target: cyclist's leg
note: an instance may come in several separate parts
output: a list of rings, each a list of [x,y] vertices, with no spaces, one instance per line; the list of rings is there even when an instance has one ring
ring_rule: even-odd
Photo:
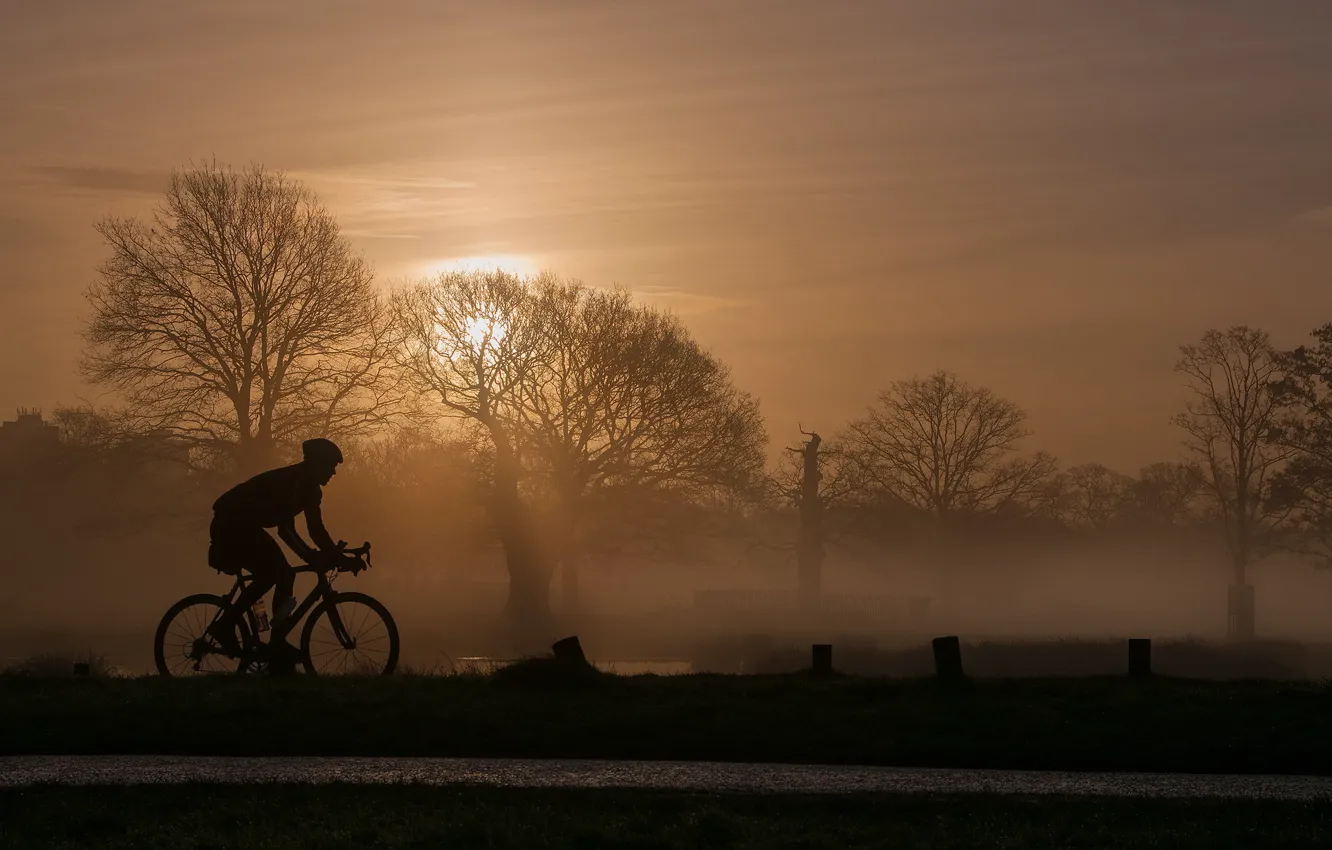
[[[279,551],[278,555],[283,557],[280,567],[275,561],[272,571],[274,578],[274,594],[273,601],[274,617],[278,617],[284,610],[285,604],[293,598],[294,594],[295,571]],[[274,626],[278,624],[275,619]]]
[[[262,528],[249,528],[233,532],[228,549],[228,554],[240,568],[250,573],[253,579],[239,597],[235,606],[240,611],[248,610],[278,582],[278,563],[286,567],[286,561],[276,543]]]
[[[260,527],[227,527],[214,522],[212,530],[212,543],[210,547],[210,562],[214,567],[236,575],[249,571],[252,578],[230,609],[224,612],[214,633],[227,651],[233,654],[239,654],[234,635],[238,618],[266,593],[275,583],[277,576],[269,546],[276,548],[276,542]]]
[[[284,603],[293,596],[295,573],[278,543],[266,532],[261,531],[262,539],[254,538],[251,572],[256,576],[256,584],[262,583],[264,592],[270,587],[274,588],[273,605],[273,627],[277,628],[276,615],[283,610]],[[284,639],[269,638],[269,671],[276,673],[294,673],[296,659],[300,656],[299,651]]]

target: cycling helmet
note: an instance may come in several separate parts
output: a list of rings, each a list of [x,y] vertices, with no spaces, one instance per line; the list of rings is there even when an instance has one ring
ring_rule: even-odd
[[[332,464],[343,463],[343,455],[336,444],[326,438],[315,438],[302,442],[302,451],[304,460]]]

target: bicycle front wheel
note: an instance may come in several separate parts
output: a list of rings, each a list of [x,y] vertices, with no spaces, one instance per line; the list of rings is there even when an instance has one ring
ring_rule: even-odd
[[[237,658],[226,653],[215,636],[208,634],[208,629],[223,609],[227,601],[224,597],[211,594],[194,594],[178,601],[164,615],[156,631],[154,642],[154,657],[159,674],[165,677],[177,677],[236,672],[239,665]],[[238,644],[243,646],[246,638],[244,627],[238,625],[235,634]]]
[[[346,592],[332,594],[313,611],[307,619],[302,634],[301,647],[306,673],[314,675],[388,675],[395,669],[399,654],[399,637],[396,624],[386,607],[377,600],[363,593]]]

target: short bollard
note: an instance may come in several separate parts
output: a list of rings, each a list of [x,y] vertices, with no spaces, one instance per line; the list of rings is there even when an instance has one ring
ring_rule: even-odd
[[[812,670],[815,675],[830,675],[832,672],[832,644],[814,644],[812,647]]]
[[[960,648],[960,642],[957,636],[936,637],[932,642],[937,677],[944,680],[961,680],[964,676]]]
[[[73,662],[73,675],[77,677],[86,677],[90,675],[90,664],[87,662]]]
[[[1151,639],[1129,639],[1129,675],[1133,677],[1146,677],[1152,675],[1151,662]]]
[[[552,646],[552,651],[556,660],[563,664],[579,666],[586,666],[588,663],[578,637],[570,636],[555,642]]]

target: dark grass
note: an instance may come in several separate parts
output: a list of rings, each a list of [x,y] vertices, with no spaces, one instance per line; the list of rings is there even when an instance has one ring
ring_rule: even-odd
[[[674,677],[586,675],[565,679],[537,666],[530,676],[514,669],[502,676],[397,676],[384,679],[277,679],[255,676],[193,680],[0,677],[0,754],[129,754],[467,756],[670,759],[1045,769],[1332,774],[1332,686],[1323,683],[1239,682],[1117,678],[973,681],[950,687],[929,679],[901,680],[848,677],[691,675]]]
[[[762,674],[783,674],[810,666],[810,643],[833,643],[835,667],[848,673],[871,676],[918,677],[932,675],[934,669],[929,639],[922,637],[904,644],[860,635],[823,632],[805,639],[759,634],[696,639],[676,634],[648,640],[595,628],[582,641],[589,651],[608,646],[620,647],[621,658],[658,658],[691,664],[696,672]],[[1332,677],[1332,644],[1279,640],[1222,642],[1193,639],[1155,639],[1152,645],[1152,666],[1157,673],[1170,677],[1209,679],[1314,679]],[[1058,639],[980,639],[962,635],[962,654],[967,673],[982,678],[1025,678],[1109,676],[1125,674],[1128,660],[1127,639],[1064,638]],[[151,652],[141,632],[73,634],[7,631],[0,622],[0,657],[10,657],[9,668],[45,675],[72,675],[72,660],[94,660],[94,673],[147,672],[152,668]],[[404,634],[404,662],[448,671],[456,667],[450,656],[508,656],[487,640],[459,642],[457,635]],[[96,645],[106,657],[80,651]],[[452,646],[448,653],[426,648]]]
[[[116,668],[106,656],[89,651],[73,653],[41,653],[30,656],[6,667],[2,672],[5,677],[22,676],[48,678],[74,676],[76,665],[81,664],[86,665],[87,669],[85,675],[95,677],[105,677],[117,675]]]
[[[804,850],[869,847],[920,848],[1000,847],[1021,850],[1040,848],[1324,848],[1332,831],[1332,807],[1310,803],[897,795],[731,795],[688,792],[333,785],[201,786],[66,788],[49,786],[0,791],[0,848],[322,848],[558,848],[648,850],[679,848],[784,848]]]

